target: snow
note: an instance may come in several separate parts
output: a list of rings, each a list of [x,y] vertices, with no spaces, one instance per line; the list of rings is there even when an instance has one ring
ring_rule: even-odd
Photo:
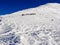
[[[2,17],[2,21],[0,23],[1,25],[0,25],[0,34],[1,34],[0,36],[3,35],[4,36],[4,35],[8,35],[9,33],[15,33],[15,35],[20,35],[21,38],[21,45],[30,45],[29,40],[28,39],[33,39],[33,41],[35,40],[35,42],[31,42],[35,44],[31,44],[31,45],[39,45],[40,44],[39,41],[41,41],[42,39],[46,39],[41,37],[47,37],[47,41],[42,43],[44,43],[43,45],[47,43],[49,43],[48,45],[52,45],[52,44],[49,44],[52,43],[50,42],[53,38],[51,37],[51,34],[53,31],[59,31],[60,28],[60,4],[59,3],[48,3],[41,6],[35,7],[35,8],[25,9],[25,10],[19,11],[11,14],[7,14],[3,16],[0,16],[0,17]],[[31,37],[31,33],[36,32],[40,33],[38,35],[37,37],[35,36],[35,37]],[[13,29],[9,30],[8,29],[5,30],[5,28],[7,28],[8,27],[9,28],[8,26],[10,26],[13,27]],[[53,41],[55,43],[54,40]],[[58,42],[56,42],[58,44]],[[46,30],[48,30],[46,31]],[[40,40],[38,41],[38,40]],[[7,26],[7,27],[6,27]],[[40,38],[41,38],[41,39]],[[51,39],[51,40],[50,39]],[[48,42],[49,41],[49,42]],[[38,42],[38,43],[37,42]],[[49,43],[50,42],[50,43]]]

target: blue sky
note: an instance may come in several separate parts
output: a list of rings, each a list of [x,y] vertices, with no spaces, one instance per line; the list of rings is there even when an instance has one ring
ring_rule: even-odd
[[[0,0],[0,15],[10,14],[11,13],[23,10],[29,8],[35,7],[48,3],[60,3],[60,0]]]

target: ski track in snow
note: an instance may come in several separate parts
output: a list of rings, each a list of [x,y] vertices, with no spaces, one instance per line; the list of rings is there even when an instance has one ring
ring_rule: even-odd
[[[3,16],[0,16],[0,45],[60,45],[60,4],[56,3],[48,3],[46,4],[41,6],[35,7],[37,8],[32,8],[20,11],[10,14],[7,14]]]

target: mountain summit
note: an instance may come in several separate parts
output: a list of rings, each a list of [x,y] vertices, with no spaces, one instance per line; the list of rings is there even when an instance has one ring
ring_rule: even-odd
[[[16,35],[20,36],[21,41],[20,39],[21,43],[19,44],[24,45],[48,45],[55,44],[59,44],[60,40],[59,41],[60,36],[59,38],[60,30],[60,4],[56,3],[47,3],[47,4],[33,8],[27,9],[20,11],[10,14],[8,14],[0,16],[0,37],[1,39],[1,34],[3,38],[2,38],[3,40],[1,40],[0,41],[1,41],[7,44],[8,42],[9,41],[5,42],[3,41],[5,39],[6,41],[7,39],[8,38],[4,37],[5,35],[8,37],[9,37],[8,34],[14,33]],[[15,41],[17,42],[16,39]],[[19,41],[19,38],[18,39]]]

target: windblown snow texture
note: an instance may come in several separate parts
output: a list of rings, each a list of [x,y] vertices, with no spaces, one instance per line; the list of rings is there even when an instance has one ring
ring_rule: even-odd
[[[60,45],[60,4],[56,3],[49,3],[41,6],[35,7],[37,8],[32,8],[20,11],[10,14],[4,15],[5,16],[0,16],[0,45]]]

